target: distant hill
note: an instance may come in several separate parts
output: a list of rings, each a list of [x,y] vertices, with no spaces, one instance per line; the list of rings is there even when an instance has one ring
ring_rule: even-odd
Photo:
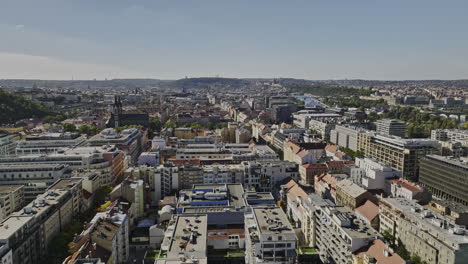
[[[34,102],[19,95],[9,93],[0,89],[0,124],[7,123],[12,123],[17,121],[21,119],[33,117],[42,117],[48,114],[48,110],[44,105]]]

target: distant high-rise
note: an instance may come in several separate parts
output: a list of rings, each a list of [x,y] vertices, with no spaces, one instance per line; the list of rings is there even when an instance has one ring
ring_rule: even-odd
[[[390,135],[402,137],[404,137],[406,132],[406,124],[402,122],[396,120],[388,119],[383,119],[376,122],[377,130],[377,132],[380,134],[389,136]]]

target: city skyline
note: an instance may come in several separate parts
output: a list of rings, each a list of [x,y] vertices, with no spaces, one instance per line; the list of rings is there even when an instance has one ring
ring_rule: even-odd
[[[461,1],[440,2],[434,1],[393,1],[389,3],[376,3],[367,1],[331,3],[315,3],[300,1],[294,5],[278,1],[238,2],[221,3],[217,1],[183,2],[140,1],[136,3],[121,1],[79,2],[78,1],[4,1],[0,14],[0,33],[6,41],[0,42],[0,79],[41,79],[74,80],[125,78],[179,79],[186,77],[212,77],[263,78],[286,77],[315,80],[342,79],[398,80],[437,79],[467,79],[468,53],[466,49],[468,38],[464,32],[468,19],[464,14],[468,4]]]

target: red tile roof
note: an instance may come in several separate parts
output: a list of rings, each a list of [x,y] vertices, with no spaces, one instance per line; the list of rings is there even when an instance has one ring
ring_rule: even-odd
[[[372,202],[368,200],[364,203],[364,204],[356,208],[356,211],[361,215],[367,219],[371,222],[379,215],[379,207]]]

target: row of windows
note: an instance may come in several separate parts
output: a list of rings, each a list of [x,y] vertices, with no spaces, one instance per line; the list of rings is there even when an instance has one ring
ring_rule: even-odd
[[[43,177],[45,176],[44,174],[36,175],[38,174],[33,174],[32,177]],[[18,174],[18,178],[23,178],[23,176],[20,172],[20,174]],[[9,175],[5,174],[4,173],[3,178],[8,178],[8,176]],[[30,176],[31,175],[27,174],[26,173],[25,178],[30,178]],[[11,174],[10,178],[15,178],[15,174]],[[48,173],[48,176],[51,177],[52,177],[52,173]]]

